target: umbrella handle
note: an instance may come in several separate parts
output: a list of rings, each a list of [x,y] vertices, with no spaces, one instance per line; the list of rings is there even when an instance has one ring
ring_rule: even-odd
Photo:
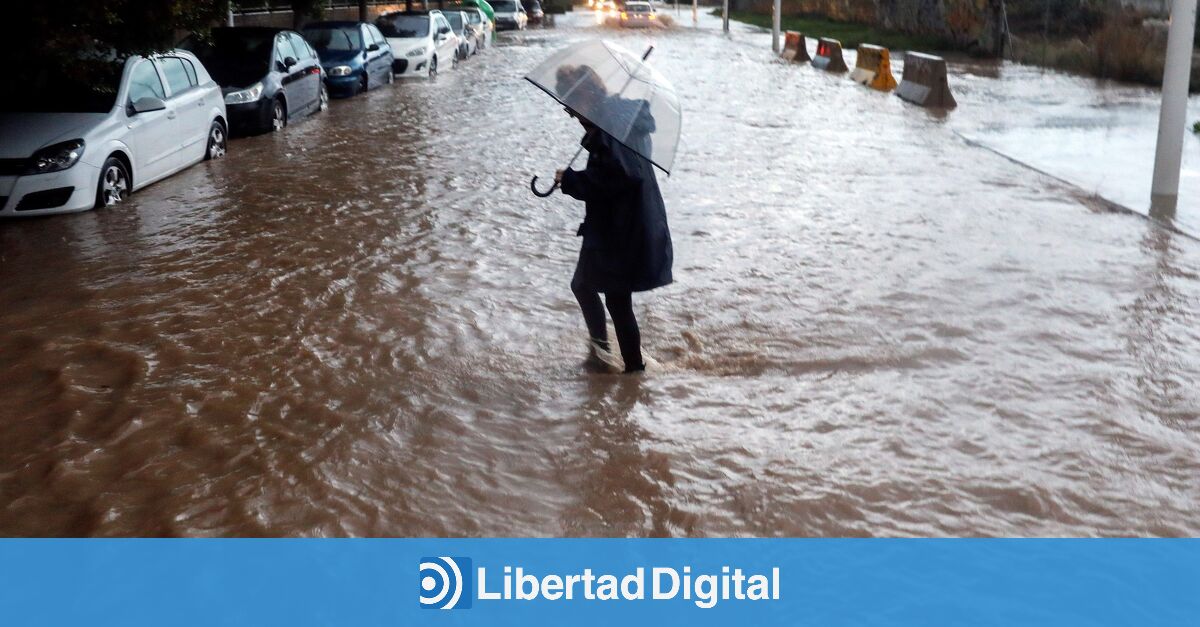
[[[560,186],[557,181],[547,190],[545,192],[541,192],[537,189],[536,184],[538,176],[534,175],[530,183],[530,189],[534,195],[543,198],[550,196]]]

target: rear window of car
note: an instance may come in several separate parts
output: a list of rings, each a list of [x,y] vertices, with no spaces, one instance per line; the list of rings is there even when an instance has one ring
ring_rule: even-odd
[[[630,3],[626,5],[628,12],[637,13],[647,13],[651,11],[651,7],[647,4],[642,4]]]
[[[310,44],[320,52],[334,51],[339,52],[351,52],[362,49],[361,34],[357,27],[323,27],[321,28],[308,28],[303,31],[304,36]]]
[[[385,37],[400,38],[416,38],[428,36],[430,29],[430,18],[426,16],[397,15],[380,17],[376,24]]]
[[[478,11],[471,11],[467,13],[468,17],[468,21],[472,24],[478,24],[482,23],[482,19]]]
[[[185,60],[177,57],[161,57],[159,62],[168,85],[173,95],[181,93],[196,85],[195,71],[189,72],[185,64]]]
[[[367,27],[369,33],[376,43],[381,46],[385,46],[386,42],[385,38],[376,26],[368,24]]]
[[[446,16],[450,23],[453,28],[457,31],[461,31],[463,28],[463,19],[461,14],[455,13],[451,13]]]
[[[494,11],[499,12],[514,12],[517,10],[515,0],[498,0],[491,3]]]

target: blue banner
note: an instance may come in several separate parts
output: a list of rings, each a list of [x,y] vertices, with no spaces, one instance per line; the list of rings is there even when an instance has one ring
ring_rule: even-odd
[[[746,539],[742,540],[428,539],[307,540],[303,539],[48,540],[0,540],[0,624],[16,626],[64,625],[177,626],[255,625],[322,626],[477,625],[676,625],[946,625],[1063,626],[1079,625],[1194,626],[1200,624],[1200,540],[1103,540],[890,540]]]

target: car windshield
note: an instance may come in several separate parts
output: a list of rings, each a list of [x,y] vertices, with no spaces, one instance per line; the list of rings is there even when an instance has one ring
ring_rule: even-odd
[[[463,19],[461,13],[448,13],[446,16],[452,27],[457,32],[462,32],[464,25]]]
[[[30,68],[18,84],[9,84],[7,79],[0,83],[6,96],[0,100],[0,111],[44,113],[57,112],[84,113],[107,113],[113,109],[124,66],[123,62],[112,60],[82,60],[70,68],[58,67],[46,67]]]
[[[400,38],[417,38],[429,36],[430,28],[430,18],[426,16],[397,15],[382,18],[376,23],[385,37]]]
[[[498,13],[509,13],[517,11],[515,0],[498,0],[491,3],[494,11]]]
[[[305,38],[319,53],[332,52],[356,52],[362,49],[361,35],[358,26],[345,26],[343,27],[317,27],[304,29],[303,34]]]
[[[190,37],[182,46],[196,54],[217,83],[223,86],[247,86],[261,79],[268,73],[273,47],[275,32],[267,30],[230,28],[216,28],[211,31],[211,40],[206,41]]]

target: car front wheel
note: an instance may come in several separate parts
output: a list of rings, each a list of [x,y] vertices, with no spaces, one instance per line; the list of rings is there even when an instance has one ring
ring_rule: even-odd
[[[131,185],[128,171],[123,161],[114,156],[109,156],[102,166],[96,194],[95,208],[114,206],[120,204],[128,196]]]
[[[327,87],[323,83],[320,88],[319,99],[319,111],[326,111],[329,107],[329,95]]]
[[[438,61],[436,56],[431,57],[428,73],[430,78],[435,78],[437,74],[438,65]]]
[[[276,132],[281,130],[286,126],[287,122],[286,108],[282,99],[277,98],[273,101],[272,106],[271,131]]]
[[[221,122],[214,120],[210,128],[205,157],[206,160],[211,160],[218,159],[226,155],[227,147],[227,135],[224,126]]]

